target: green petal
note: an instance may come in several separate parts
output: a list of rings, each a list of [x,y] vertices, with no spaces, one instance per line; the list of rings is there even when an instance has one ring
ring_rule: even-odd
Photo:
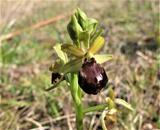
[[[125,101],[121,99],[117,98],[116,100],[115,98],[115,103],[121,105],[126,108],[132,111],[134,111],[134,110],[130,104]]]
[[[103,37],[99,36],[93,43],[91,47],[89,49],[89,53],[95,54],[96,53],[101,49],[104,44],[104,40],[105,41]]]
[[[112,59],[114,57],[112,55],[106,54],[100,54],[98,55],[93,55],[93,56],[99,64],[101,64]]]
[[[61,47],[62,50],[68,54],[71,54],[77,57],[83,57],[84,53],[82,49],[76,47],[76,46],[69,44],[63,44]]]
[[[62,71],[60,72],[65,74],[71,72],[75,72],[79,71],[80,67],[81,69],[82,63],[83,58],[78,58],[80,59],[75,59],[70,61],[63,66],[61,70]]]
[[[53,47],[57,54],[60,59],[65,63],[69,60],[68,59],[66,53],[64,53],[61,49],[61,44],[57,44]]]

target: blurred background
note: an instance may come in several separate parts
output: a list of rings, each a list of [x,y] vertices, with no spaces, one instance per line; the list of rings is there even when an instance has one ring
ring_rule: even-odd
[[[0,0],[0,130],[75,130],[75,119],[72,99],[69,90],[65,84],[62,85],[52,91],[48,92],[43,90],[51,86],[51,74],[48,69],[57,57],[54,52],[53,47],[57,42],[70,43],[71,41],[67,33],[66,27],[74,10],[78,7],[85,11],[88,16],[97,19],[106,31],[104,35],[107,41],[101,53],[113,54],[114,59],[104,64],[104,66],[109,78],[109,83],[113,86],[116,96],[125,100],[133,105],[135,112],[128,112],[128,110],[120,108],[120,112],[118,116],[118,122],[112,126],[114,130],[156,130],[160,129],[160,54],[160,16],[159,9],[160,5],[159,0],[45,0]],[[85,130],[102,130],[99,119],[101,112],[96,112],[85,116],[84,124]],[[99,96],[95,96],[84,94],[83,101],[86,107],[104,103],[104,99]],[[104,95],[106,90],[103,90]]]

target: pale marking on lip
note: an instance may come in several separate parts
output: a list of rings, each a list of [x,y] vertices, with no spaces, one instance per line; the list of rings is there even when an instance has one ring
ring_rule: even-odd
[[[102,80],[103,78],[104,77],[100,74],[96,77],[98,82]]]

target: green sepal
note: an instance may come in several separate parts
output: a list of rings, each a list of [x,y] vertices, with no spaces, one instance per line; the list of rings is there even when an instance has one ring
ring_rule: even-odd
[[[83,57],[85,53],[84,53],[82,49],[75,46],[71,44],[63,44],[61,47],[62,51],[66,52],[68,54],[72,54],[74,56],[79,57]]]
[[[106,62],[107,61],[111,60],[112,58],[113,60],[113,56],[108,54],[96,54],[98,55],[94,55],[92,56],[96,59],[97,63],[101,64]]]
[[[63,62],[64,64],[68,61],[68,57],[67,57],[66,53],[61,50],[61,44],[57,44],[53,47],[58,56]]]

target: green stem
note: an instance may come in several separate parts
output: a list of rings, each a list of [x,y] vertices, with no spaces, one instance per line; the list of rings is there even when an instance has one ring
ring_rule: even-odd
[[[83,108],[81,100],[81,91],[78,84],[78,78],[77,74],[73,74],[71,75],[71,79],[70,88],[71,92],[74,103],[76,115],[76,124],[77,130],[83,130]]]
[[[77,43],[77,47],[80,48],[81,48],[80,41],[78,39]]]

